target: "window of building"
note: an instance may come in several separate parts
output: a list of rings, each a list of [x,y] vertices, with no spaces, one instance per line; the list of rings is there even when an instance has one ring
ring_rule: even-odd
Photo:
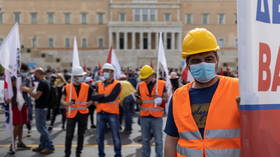
[[[0,12],[0,24],[4,24],[4,13],[2,12]]]
[[[166,48],[170,50],[171,48],[172,50],[172,40],[170,36],[167,36],[167,43]]]
[[[86,38],[83,38],[82,41],[82,48],[87,48],[88,46],[88,42]]]
[[[119,13],[119,21],[124,22],[126,19],[126,14],[124,12],[120,12],[122,13]]]
[[[224,13],[220,13],[218,16],[218,24],[225,24],[225,14]]]
[[[206,25],[209,24],[209,14],[207,13],[203,13],[202,16],[202,24]]]
[[[70,48],[70,38],[65,38],[65,48]]]
[[[193,24],[193,18],[192,14],[189,13],[185,15],[185,24]]]
[[[48,41],[48,48],[53,48],[54,46],[54,39],[53,38],[49,38]]]
[[[20,24],[20,14],[22,13],[18,12],[14,12],[14,22]]]
[[[37,37],[35,35],[34,38],[33,36],[31,40],[32,46],[32,48],[36,48],[37,46]]]
[[[32,12],[31,14],[30,12],[31,20],[31,24],[37,24],[37,13],[36,12]]]
[[[104,48],[104,39],[103,38],[99,38],[98,41],[98,47],[100,48]]]
[[[48,19],[48,24],[54,24],[54,13],[53,12],[49,12],[47,13]]]
[[[150,21],[156,21],[156,9],[150,9]]]
[[[2,44],[4,39],[2,38],[0,38],[0,47],[1,45]]]
[[[218,41],[218,45],[219,43],[220,48],[224,48],[224,39],[223,38],[219,38]]]
[[[88,23],[87,18],[88,20],[87,15],[89,14],[85,13],[81,13],[81,24],[87,24]]]
[[[142,9],[142,19],[144,22],[148,21],[148,9]]]
[[[167,22],[171,21],[171,13],[165,13],[164,16],[165,21],[169,21]]]
[[[134,17],[135,21],[140,21],[141,19],[141,9],[135,9],[134,12]]]
[[[97,23],[100,24],[104,24],[104,13],[97,13],[97,21],[98,19]]]
[[[235,42],[235,48],[238,48],[238,39],[236,37]]]
[[[143,48],[144,50],[148,49],[149,44],[148,46],[149,43],[148,42],[148,36],[143,35]]]
[[[71,13],[64,13],[64,23],[67,24],[71,24]]]

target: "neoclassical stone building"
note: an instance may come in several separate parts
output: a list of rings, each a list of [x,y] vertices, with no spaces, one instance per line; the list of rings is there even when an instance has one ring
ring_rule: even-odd
[[[107,53],[110,46],[114,48],[122,66],[135,68],[145,64],[156,64],[156,56],[159,33],[162,32],[165,46],[168,64],[171,67],[177,68],[181,66],[183,61],[180,56],[182,39],[189,30],[196,27],[204,27],[210,30],[216,35],[221,48],[221,62],[226,62],[233,66],[237,63],[237,39],[236,0],[0,0],[0,42],[4,39],[10,29],[15,22],[20,24],[21,41],[23,50],[23,59],[27,62],[36,63],[43,66],[50,65],[58,67],[69,67],[70,63],[74,37],[76,36],[78,41],[81,63],[91,66],[104,63],[106,59]]]

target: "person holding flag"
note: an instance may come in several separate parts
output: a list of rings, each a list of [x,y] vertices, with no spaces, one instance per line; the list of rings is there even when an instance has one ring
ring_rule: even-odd
[[[18,140],[17,147],[17,149],[24,150],[29,149],[31,148],[27,146],[23,143],[22,139],[23,131],[23,125],[27,123],[28,117],[28,108],[27,104],[24,104],[21,109],[21,110],[19,109],[17,99],[17,93],[22,91],[18,91],[17,88],[17,81],[16,77],[12,77],[11,80],[12,81],[13,95],[12,99],[8,99],[6,103],[8,104],[11,103],[12,105],[12,114],[13,128],[14,142],[13,142],[15,145],[16,141],[17,140]],[[9,151],[9,154],[15,154],[15,152],[13,148],[14,146],[11,144]]]
[[[120,112],[119,108],[120,100],[121,85],[118,80],[114,80],[114,74],[115,70],[112,64],[106,63],[105,63],[102,68],[105,80],[105,81],[97,83],[97,95],[93,95],[91,98],[92,101],[97,101],[96,105],[97,119],[97,141],[98,145],[99,157],[105,157],[104,146],[104,142],[105,130],[108,122],[111,129],[113,141],[114,145],[115,157],[121,157],[121,148],[120,129],[120,125],[119,116]]]
[[[87,128],[87,122],[89,110],[88,108],[92,103],[92,101],[90,101],[90,96],[92,95],[93,91],[88,84],[84,83],[84,75],[86,74],[80,66],[75,66],[77,67],[73,67],[72,71],[73,83],[68,84],[64,87],[63,94],[61,98],[61,102],[65,107],[67,112],[66,113],[67,121],[66,128],[65,151],[65,157],[70,157],[71,153],[71,149],[75,128],[77,123],[78,127],[77,146],[76,153],[76,157],[80,157],[82,152],[84,139],[84,135]]]
[[[165,144],[165,156],[208,157],[215,157],[219,156],[226,157],[240,157],[240,113],[236,99],[239,95],[239,88],[238,79],[216,75],[219,59],[217,52],[219,49],[216,38],[211,32],[203,28],[196,28],[187,33],[183,41],[183,49],[182,56],[185,60],[188,67],[194,79],[194,81],[183,86],[177,89],[174,94],[169,107],[169,111],[165,129],[165,133],[167,134]]]
[[[149,157],[151,152],[150,143],[151,138],[153,133],[155,138],[155,142],[156,146],[155,149],[156,153],[156,157],[163,157],[163,141],[162,136],[163,118],[165,110],[165,102],[167,102],[166,86],[166,82],[162,80],[157,80],[155,77],[155,73],[152,67],[148,65],[146,65],[141,68],[139,77],[142,81],[138,84],[137,98],[136,103],[140,105],[140,120],[142,139],[142,157]]]

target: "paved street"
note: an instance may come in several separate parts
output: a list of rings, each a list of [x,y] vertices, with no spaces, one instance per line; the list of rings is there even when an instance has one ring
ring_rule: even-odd
[[[140,128],[137,123],[137,119],[135,116],[133,120],[134,121],[132,134],[128,135],[121,133],[122,147],[122,153],[124,157],[141,157],[141,137]],[[60,122],[61,118],[60,114],[57,118],[57,122],[55,125],[55,127],[51,133],[55,146],[55,152],[47,156],[50,157],[63,157],[64,153],[64,149],[65,131],[61,130],[61,124]],[[88,129],[86,135],[84,148],[82,156],[85,157],[98,157],[98,151],[96,141],[96,133],[95,129]],[[9,133],[5,130],[4,121],[4,114],[0,114],[0,157],[7,157],[12,155],[7,155],[8,150],[11,139]],[[39,141],[39,135],[34,125],[33,124],[32,133],[32,137],[26,137],[27,133],[26,127],[24,127],[24,134],[23,140],[27,145],[32,147],[36,147]],[[113,157],[114,155],[113,146],[113,142],[111,138],[111,133],[107,131],[105,143],[106,144],[105,151],[107,157]],[[37,157],[46,156],[30,151],[32,150],[28,150],[20,151],[22,150],[17,150],[15,155],[12,156],[19,157]],[[73,142],[72,155],[73,157],[75,156],[76,138],[74,138]],[[154,142],[153,144],[151,157],[155,157],[154,146]],[[165,121],[164,124],[165,127]]]

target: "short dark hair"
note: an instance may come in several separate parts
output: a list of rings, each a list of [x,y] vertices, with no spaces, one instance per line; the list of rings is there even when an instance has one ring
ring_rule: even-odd
[[[188,56],[187,55],[185,62],[186,60],[186,64],[188,64],[188,61],[189,59],[192,55]],[[208,51],[210,52],[214,52],[214,54],[218,59],[218,56],[217,51]],[[206,51],[205,53],[207,53]]]
[[[29,71],[29,68],[27,64],[23,63],[21,65],[21,70],[25,71]]]

